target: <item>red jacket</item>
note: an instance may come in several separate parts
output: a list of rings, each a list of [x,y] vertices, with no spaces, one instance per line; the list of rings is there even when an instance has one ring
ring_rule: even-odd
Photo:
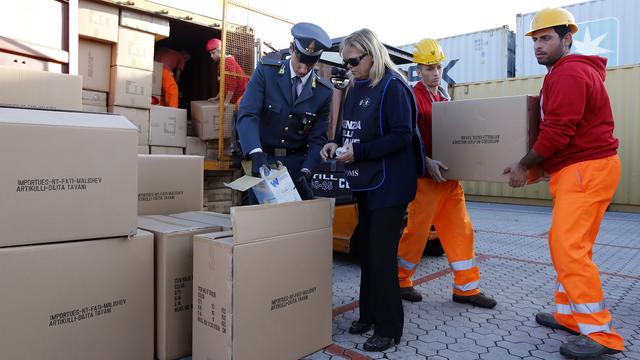
[[[429,94],[428,90],[423,82],[419,81],[413,88],[414,93],[418,109],[418,127],[423,141],[426,154],[429,158],[432,158],[432,102],[448,101],[448,99],[445,95],[440,93],[437,95]]]
[[[248,82],[248,78],[242,76],[232,75],[230,74],[238,74],[245,75],[244,71],[233,56],[227,56],[225,59],[225,72],[229,75],[226,75],[225,80],[225,88],[226,92],[233,92],[233,96],[230,102],[234,105],[243,94],[246,88]]]
[[[540,131],[533,148],[543,159],[542,166],[545,171],[552,173],[574,163],[613,156],[617,153],[618,139],[613,136],[614,122],[609,98],[604,83],[606,72],[606,58],[573,54],[565,56],[556,62],[545,78],[541,92],[541,114]]]

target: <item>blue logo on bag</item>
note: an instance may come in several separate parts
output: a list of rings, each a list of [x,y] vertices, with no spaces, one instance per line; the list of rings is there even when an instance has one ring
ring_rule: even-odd
[[[278,178],[274,178],[271,182],[271,186],[273,187],[277,187],[279,185],[279,181]]]
[[[574,35],[573,42],[572,52],[585,55],[597,55],[608,59],[607,66],[614,66],[618,65],[618,51],[619,29],[619,20],[611,17],[578,23],[579,28],[579,32]]]

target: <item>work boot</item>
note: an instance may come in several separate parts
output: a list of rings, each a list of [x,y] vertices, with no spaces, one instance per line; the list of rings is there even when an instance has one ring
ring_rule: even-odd
[[[423,298],[421,293],[416,290],[412,286],[410,287],[406,287],[400,288],[400,294],[401,298],[410,302],[418,302],[422,301]]]
[[[560,353],[566,357],[579,359],[586,358],[595,358],[607,354],[613,354],[620,353],[621,351],[606,347],[598,343],[587,336],[582,335],[573,340],[561,345],[560,349]]]
[[[580,333],[573,330],[561,324],[554,318],[553,314],[545,312],[540,312],[536,314],[535,319],[537,323],[544,326],[549,328],[554,329],[562,330],[568,332],[573,335],[579,335]]]
[[[482,293],[477,293],[479,294],[468,296],[464,296],[453,294],[452,300],[455,302],[465,304],[470,304],[477,307],[486,308],[491,309],[495,307],[497,303],[494,299]]]
[[[366,323],[358,321],[353,321],[349,329],[349,333],[352,334],[363,334],[370,330],[373,326],[374,325],[370,323]]]

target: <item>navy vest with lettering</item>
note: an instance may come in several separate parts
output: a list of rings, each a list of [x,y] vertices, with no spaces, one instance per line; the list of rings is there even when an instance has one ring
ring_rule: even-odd
[[[375,87],[369,87],[370,80],[355,80],[354,87],[349,90],[345,99],[343,110],[343,119],[341,129],[342,146],[351,143],[365,143],[370,142],[384,135],[383,118],[381,110],[382,100],[386,86],[391,79],[391,75],[389,71]],[[357,161],[350,164],[345,164],[345,170],[349,185],[353,191],[367,191],[376,189],[384,183],[385,177],[385,165],[383,159],[375,160]]]

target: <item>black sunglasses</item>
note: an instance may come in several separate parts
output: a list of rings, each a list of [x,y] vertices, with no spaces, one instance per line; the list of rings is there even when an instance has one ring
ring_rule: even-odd
[[[350,66],[354,67],[358,66],[364,57],[368,55],[369,54],[365,53],[360,56],[354,58],[344,59],[344,67],[348,66],[346,65],[352,65]]]

